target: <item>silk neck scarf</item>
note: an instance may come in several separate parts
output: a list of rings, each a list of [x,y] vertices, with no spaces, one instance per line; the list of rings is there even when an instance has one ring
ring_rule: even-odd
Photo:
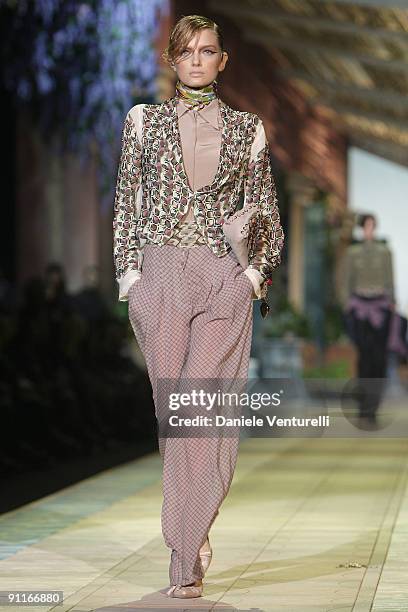
[[[217,91],[217,84],[216,80],[204,87],[198,89],[194,89],[190,87],[178,80],[176,84],[176,97],[182,100],[187,107],[198,110],[203,108],[218,96]]]

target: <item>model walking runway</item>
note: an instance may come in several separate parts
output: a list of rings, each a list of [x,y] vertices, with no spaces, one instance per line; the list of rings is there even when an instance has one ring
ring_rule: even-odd
[[[118,174],[114,212],[114,260],[120,300],[129,301],[129,317],[136,338],[145,358],[153,392],[163,470],[162,530],[165,542],[171,550],[169,596],[184,598],[201,596],[202,579],[211,559],[209,531],[229,490],[237,459],[240,429],[212,431],[186,429],[180,433],[162,427],[169,415],[170,392],[191,393],[198,380],[206,392],[237,388],[247,379],[252,335],[252,300],[261,298],[267,281],[280,263],[283,236],[265,132],[261,119],[255,114],[230,108],[218,95],[216,77],[224,68],[228,58],[217,24],[204,17],[194,15],[181,18],[173,30],[167,51],[169,63],[177,73],[176,95],[160,104],[138,104],[130,109],[124,122],[122,154]],[[223,230],[225,220],[229,228],[229,241]],[[225,406],[217,404],[217,412],[224,414]],[[189,416],[200,413],[190,407]]]

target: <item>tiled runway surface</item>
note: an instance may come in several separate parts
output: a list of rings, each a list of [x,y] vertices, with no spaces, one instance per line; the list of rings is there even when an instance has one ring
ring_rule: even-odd
[[[162,541],[160,520],[161,498],[161,462],[158,453],[110,470],[0,517],[1,546],[0,590],[63,590],[65,604],[55,607],[2,606],[1,610],[109,611],[152,610],[231,610],[318,612],[408,611],[408,442],[406,438],[293,438],[248,439],[241,442],[237,468],[230,492],[211,531],[214,558],[206,577],[204,597],[192,600],[168,599],[163,593],[167,585],[169,552]]]

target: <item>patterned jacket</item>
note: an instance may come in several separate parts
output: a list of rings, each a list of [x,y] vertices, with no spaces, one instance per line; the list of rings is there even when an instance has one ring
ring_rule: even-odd
[[[262,120],[256,114],[235,110],[219,99],[219,105],[223,123],[222,137],[218,168],[212,182],[196,191],[191,190],[184,167],[176,104],[178,98],[174,96],[159,104],[137,104],[129,110],[125,119],[122,136],[122,149],[117,178],[113,220],[113,250],[116,281],[121,285],[141,276],[143,263],[143,247],[148,241],[162,246],[191,203],[196,218],[211,250],[220,258],[231,250],[222,230],[224,220],[236,212],[243,200],[243,206],[256,202],[260,208],[254,219],[255,227],[251,234],[253,238],[249,246],[249,264],[266,278],[270,278],[274,269],[280,265],[284,236],[280,221],[275,182],[270,165],[269,149]]]

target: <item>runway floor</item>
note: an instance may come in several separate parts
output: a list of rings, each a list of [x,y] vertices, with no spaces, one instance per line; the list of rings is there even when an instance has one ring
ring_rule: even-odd
[[[33,609],[66,611],[173,610],[232,610],[318,612],[395,612],[408,610],[408,443],[407,438],[293,438],[247,439],[241,442],[238,464],[230,492],[211,531],[214,557],[205,580],[204,597],[193,600],[168,599],[163,593],[168,584],[169,551],[162,540],[160,519],[161,499],[161,459],[156,453],[104,472],[0,517],[1,543],[0,590],[60,590],[64,592],[64,604]],[[6,611],[32,609],[22,606],[1,606]]]

